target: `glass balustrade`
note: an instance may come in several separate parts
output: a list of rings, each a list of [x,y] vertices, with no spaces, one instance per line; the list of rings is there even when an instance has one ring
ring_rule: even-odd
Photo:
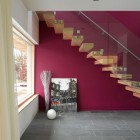
[[[112,65],[114,67],[112,72],[116,74],[124,74],[122,78],[123,79],[135,81],[140,81],[140,76],[139,72],[140,66],[140,53],[139,49],[140,43],[140,38],[137,36],[132,32],[125,26],[115,18],[108,12],[95,12],[87,11],[85,12],[77,12],[79,17],[83,20],[83,22],[87,23],[88,27],[94,29],[93,34],[96,34],[96,38],[99,38],[96,40],[93,35],[91,39],[95,44],[95,50],[102,49],[104,50],[104,55],[111,56],[117,56],[118,59],[116,64]],[[89,33],[88,37],[86,35],[85,38],[89,38],[91,34]],[[125,74],[128,74],[128,75],[125,76]],[[137,86],[140,84],[136,84]],[[138,21],[133,21],[136,22]],[[131,76],[132,73],[132,78]]]
[[[64,21],[64,27],[73,27],[74,29],[74,35],[83,35],[84,37],[84,43],[94,43],[94,48],[90,51],[95,51],[95,55],[98,55],[99,52],[108,58],[104,61],[104,63],[103,67],[109,67],[109,70],[114,74],[120,74],[124,76],[118,78],[125,80],[140,81],[140,76],[139,72],[140,66],[140,53],[139,49],[140,45],[140,38],[137,36],[119,21],[115,18],[108,12],[100,11],[81,11],[83,12],[75,11],[74,12],[68,11],[64,11],[66,12],[57,11],[55,17],[60,20],[63,19]],[[111,56],[116,56],[114,61],[114,57],[113,57],[114,64],[111,60],[112,58]],[[137,87],[140,84],[136,84]],[[104,57],[100,57],[101,59]],[[117,56],[117,60],[116,62],[116,58]],[[107,62],[108,60],[108,64],[107,66]]]

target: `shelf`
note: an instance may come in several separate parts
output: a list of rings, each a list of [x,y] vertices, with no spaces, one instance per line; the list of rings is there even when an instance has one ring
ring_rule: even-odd
[[[82,43],[81,47],[79,48],[79,52],[88,52],[94,47],[94,43]]]
[[[47,12],[43,13],[43,16],[48,27],[54,27],[54,25],[55,17],[54,12],[48,11],[50,12]]]
[[[125,89],[134,93],[139,93],[140,95],[140,87],[129,86],[125,86]]]
[[[110,74],[110,77],[122,79],[132,79],[132,74]]]
[[[71,46],[80,46],[84,39],[84,36],[80,35],[76,35],[72,37]]]
[[[73,36],[74,30],[75,29],[71,27],[67,27],[66,29],[66,26],[63,30],[63,39],[66,40],[71,40]]]
[[[54,23],[54,29],[56,34],[58,34],[63,33],[64,25],[64,21],[62,20],[55,20]]]
[[[118,80],[118,83],[124,85],[133,86],[137,86],[135,87],[140,86],[140,82],[136,81],[126,80]]]

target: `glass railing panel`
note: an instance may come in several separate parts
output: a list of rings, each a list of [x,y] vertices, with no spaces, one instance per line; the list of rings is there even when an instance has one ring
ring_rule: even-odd
[[[81,21],[85,23],[86,25],[84,34],[85,36],[85,40],[83,41],[88,42],[93,42],[94,44],[94,49],[92,50],[97,51],[99,51],[100,50],[104,52],[104,55],[107,55],[108,53],[108,41],[109,37],[108,36],[105,32],[106,30],[108,33],[108,21],[107,23],[108,18],[109,17],[105,16],[106,14],[102,16],[103,17],[105,18],[103,19],[102,19],[100,15],[105,13],[103,12],[94,12],[94,15],[93,13],[89,11],[87,12],[88,11],[85,11],[81,12],[77,12],[78,17],[82,20]],[[91,19],[95,18],[98,22],[98,24]]]
[[[119,59],[118,60],[118,65],[124,66],[122,67],[125,68],[125,71],[119,72],[122,73],[132,74],[132,80],[140,81],[139,71],[140,67],[140,54],[139,50],[140,42],[140,38],[133,33],[129,30],[121,23],[116,19],[110,15],[109,18],[109,34],[115,38],[118,42],[116,42],[116,44],[117,48],[116,53]],[[109,55],[111,52],[111,45],[109,48]],[[112,42],[112,39],[110,39],[110,42]]]
[[[140,50],[139,52],[140,41],[139,37],[138,37],[130,31],[120,22],[107,12],[103,12],[99,11],[95,12],[96,11],[70,12],[71,11],[62,12],[58,11],[60,12],[56,12],[56,19],[64,19],[65,27],[74,27],[74,35],[84,35],[84,42],[90,43],[94,43],[94,47],[93,50],[96,51],[103,49],[104,51],[104,55],[111,56],[111,55],[115,55],[118,57],[118,61],[114,66],[122,68],[123,70],[116,71],[115,73],[122,74],[132,74],[133,76],[132,80],[139,80],[140,82],[140,77],[138,72],[140,68]],[[80,29],[80,33],[76,32]]]

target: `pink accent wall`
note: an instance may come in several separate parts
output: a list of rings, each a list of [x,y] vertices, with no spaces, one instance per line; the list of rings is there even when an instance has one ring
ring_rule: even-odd
[[[45,110],[44,91],[42,83],[40,79],[40,73],[44,70],[52,70],[54,78],[78,78],[78,111],[85,110],[127,110],[140,109],[140,99],[133,97],[131,92],[125,90],[123,85],[117,84],[117,79],[109,78],[110,72],[102,72],[102,66],[98,65],[94,65],[94,59],[86,59],[86,53],[79,53],[78,51],[79,47],[77,46],[71,47],[70,42],[62,39],[62,35],[55,34],[53,28],[47,28],[45,22],[40,22],[40,44],[36,47],[35,74],[35,92],[40,95],[39,103],[40,101],[40,110]],[[102,40],[99,41],[102,42]]]
[[[139,28],[140,24],[140,11],[112,11],[108,13],[112,14],[111,15],[117,19],[123,24],[131,31],[137,35],[139,38],[140,36],[140,26]]]

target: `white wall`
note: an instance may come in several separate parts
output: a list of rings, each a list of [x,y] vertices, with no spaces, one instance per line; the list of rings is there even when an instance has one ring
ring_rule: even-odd
[[[30,104],[29,104],[23,109],[21,109],[23,110],[19,112],[19,118],[20,132],[20,136],[22,136],[22,135],[33,119],[37,113],[38,111],[38,96],[35,96],[37,97],[33,99]]]
[[[140,0],[97,0],[99,1],[91,0],[22,0],[31,11],[48,11],[46,10],[55,11],[82,11],[86,10],[95,11],[129,11],[139,11],[140,9]]]
[[[35,12],[29,11],[28,10],[22,2],[21,0],[12,0],[12,20],[13,26],[29,39],[32,43],[37,44],[38,44],[39,40],[39,20]],[[19,118],[20,132],[20,136],[22,136],[22,135],[33,119],[36,114],[37,114],[38,110],[38,96],[36,96],[30,103],[19,112]]]
[[[13,24],[19,31],[23,31],[21,32],[26,36],[27,36],[28,39],[35,44],[38,44],[39,40],[39,20],[35,12],[29,11],[26,7],[21,0],[12,0],[12,12],[13,22],[14,20]]]
[[[38,42],[40,41],[38,40],[39,38],[39,22],[38,17],[35,12],[29,11],[28,12],[28,21],[27,30],[30,35]]]

